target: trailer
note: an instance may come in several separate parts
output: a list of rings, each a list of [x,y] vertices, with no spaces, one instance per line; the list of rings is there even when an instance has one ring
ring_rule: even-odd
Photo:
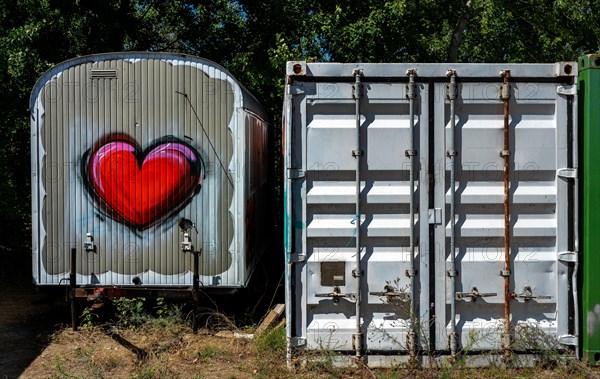
[[[268,129],[265,112],[256,99],[224,68],[209,60],[181,54],[138,52],[125,52],[84,56],[66,61],[49,70],[36,83],[30,99],[31,125],[33,278],[38,286],[72,285],[74,296],[126,295],[128,290],[160,291],[161,297],[199,286],[206,291],[232,292],[247,285],[259,257],[266,248],[268,208]]]
[[[288,61],[284,113],[284,245],[286,256],[286,312],[289,362],[298,350],[334,352],[341,365],[358,358],[372,367],[409,363],[431,364],[463,358],[468,365],[532,364],[539,352],[548,348],[580,354],[580,297],[578,293],[579,225],[578,62],[560,62],[553,64],[498,64],[312,63]]]

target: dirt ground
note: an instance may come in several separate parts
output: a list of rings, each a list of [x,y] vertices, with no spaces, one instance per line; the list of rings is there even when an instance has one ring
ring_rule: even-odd
[[[159,319],[151,320],[134,327],[101,317],[95,318],[92,325],[74,332],[69,328],[70,313],[64,289],[50,293],[41,292],[25,282],[8,281],[3,283],[0,277],[0,379],[25,378],[124,378],[158,379],[167,378],[285,378],[292,377],[312,379],[323,378],[471,378],[600,378],[600,371],[586,367],[578,362],[570,366],[540,367],[519,370],[498,368],[480,369],[468,369],[461,367],[443,367],[434,369],[414,370],[400,367],[378,370],[358,366],[354,368],[337,368],[325,359],[314,359],[306,355],[299,358],[300,364],[294,372],[286,367],[284,329],[278,328],[254,339],[234,338],[232,332],[252,332],[251,328],[266,311],[273,300],[280,302],[279,296],[271,297],[279,282],[271,280],[271,284],[258,286],[255,293],[233,299],[220,313],[209,313],[200,331],[194,334],[186,317],[172,320]],[[262,298],[265,305],[252,306],[260,296],[256,293],[269,293]],[[239,326],[244,324],[251,326],[247,331]]]
[[[19,282],[15,283],[3,283],[0,299],[0,378],[18,378],[30,364],[35,361],[46,347],[49,341],[49,337],[57,330],[68,314],[68,309],[63,297],[58,293],[50,294],[37,292],[34,286]]]

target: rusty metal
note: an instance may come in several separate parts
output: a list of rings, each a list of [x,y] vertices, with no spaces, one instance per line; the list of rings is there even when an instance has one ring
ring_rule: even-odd
[[[197,333],[199,325],[199,307],[200,295],[199,264],[199,256],[201,253],[201,251],[194,251],[193,254],[194,258],[193,259],[193,290],[194,300],[193,323],[193,332]]]
[[[71,314],[71,319],[72,327],[73,331],[77,331],[78,327],[77,320],[77,301],[75,296],[76,286],[76,249],[72,247],[71,252],[70,260],[71,258],[70,266],[69,283],[69,287]]]
[[[500,154],[504,162],[503,172],[504,180],[504,259],[505,261],[504,270],[500,272],[504,279],[504,313],[505,329],[503,345],[504,353],[504,361],[510,360],[511,331],[510,316],[510,301],[512,298],[510,288],[510,277],[511,273],[510,258],[510,217],[509,194],[509,163],[510,152],[509,135],[509,111],[510,89],[509,81],[510,77],[510,71],[505,69],[502,73],[503,79],[503,83],[501,87],[501,98],[503,102],[504,140],[504,144],[503,149]]]
[[[190,301],[196,300],[196,296],[191,288],[160,288],[138,287],[80,287],[74,288],[73,296],[78,299],[95,302],[102,301],[112,298],[117,298],[121,297],[130,298],[163,298],[175,300]]]

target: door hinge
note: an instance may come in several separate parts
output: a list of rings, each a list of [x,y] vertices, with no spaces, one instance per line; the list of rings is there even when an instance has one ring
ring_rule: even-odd
[[[574,251],[563,251],[558,253],[558,260],[563,262],[572,263],[577,263],[578,261],[578,252]]]
[[[556,171],[558,177],[566,179],[576,179],[578,176],[578,172],[577,168],[561,168]]]
[[[442,223],[442,215],[441,208],[433,208],[435,209],[430,209],[428,210],[428,214],[429,224],[432,224],[437,225]]]
[[[292,337],[290,338],[289,339],[289,345],[292,347],[301,347],[306,346],[307,342],[306,338],[298,337]]]
[[[301,169],[293,168],[289,168],[287,171],[287,178],[289,179],[293,179],[304,178],[305,176],[305,171]]]
[[[557,86],[557,93],[563,95],[576,95],[577,91],[577,89],[575,85],[570,85],[566,86]]]
[[[304,254],[294,253],[296,254],[291,254],[290,259],[290,263],[295,263],[304,262],[306,259],[306,255]]]
[[[565,335],[561,335],[557,338],[559,342],[560,343],[564,345],[575,346],[579,345],[578,344],[578,337],[574,335],[567,334]]]

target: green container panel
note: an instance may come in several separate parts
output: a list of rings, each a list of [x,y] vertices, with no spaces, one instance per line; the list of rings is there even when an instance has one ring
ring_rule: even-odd
[[[581,188],[583,201],[582,266],[582,339],[583,359],[590,364],[596,365],[600,363],[600,53],[587,55],[579,58],[579,123],[583,126],[581,139],[582,147],[580,151],[583,155],[580,170],[582,182]]]

